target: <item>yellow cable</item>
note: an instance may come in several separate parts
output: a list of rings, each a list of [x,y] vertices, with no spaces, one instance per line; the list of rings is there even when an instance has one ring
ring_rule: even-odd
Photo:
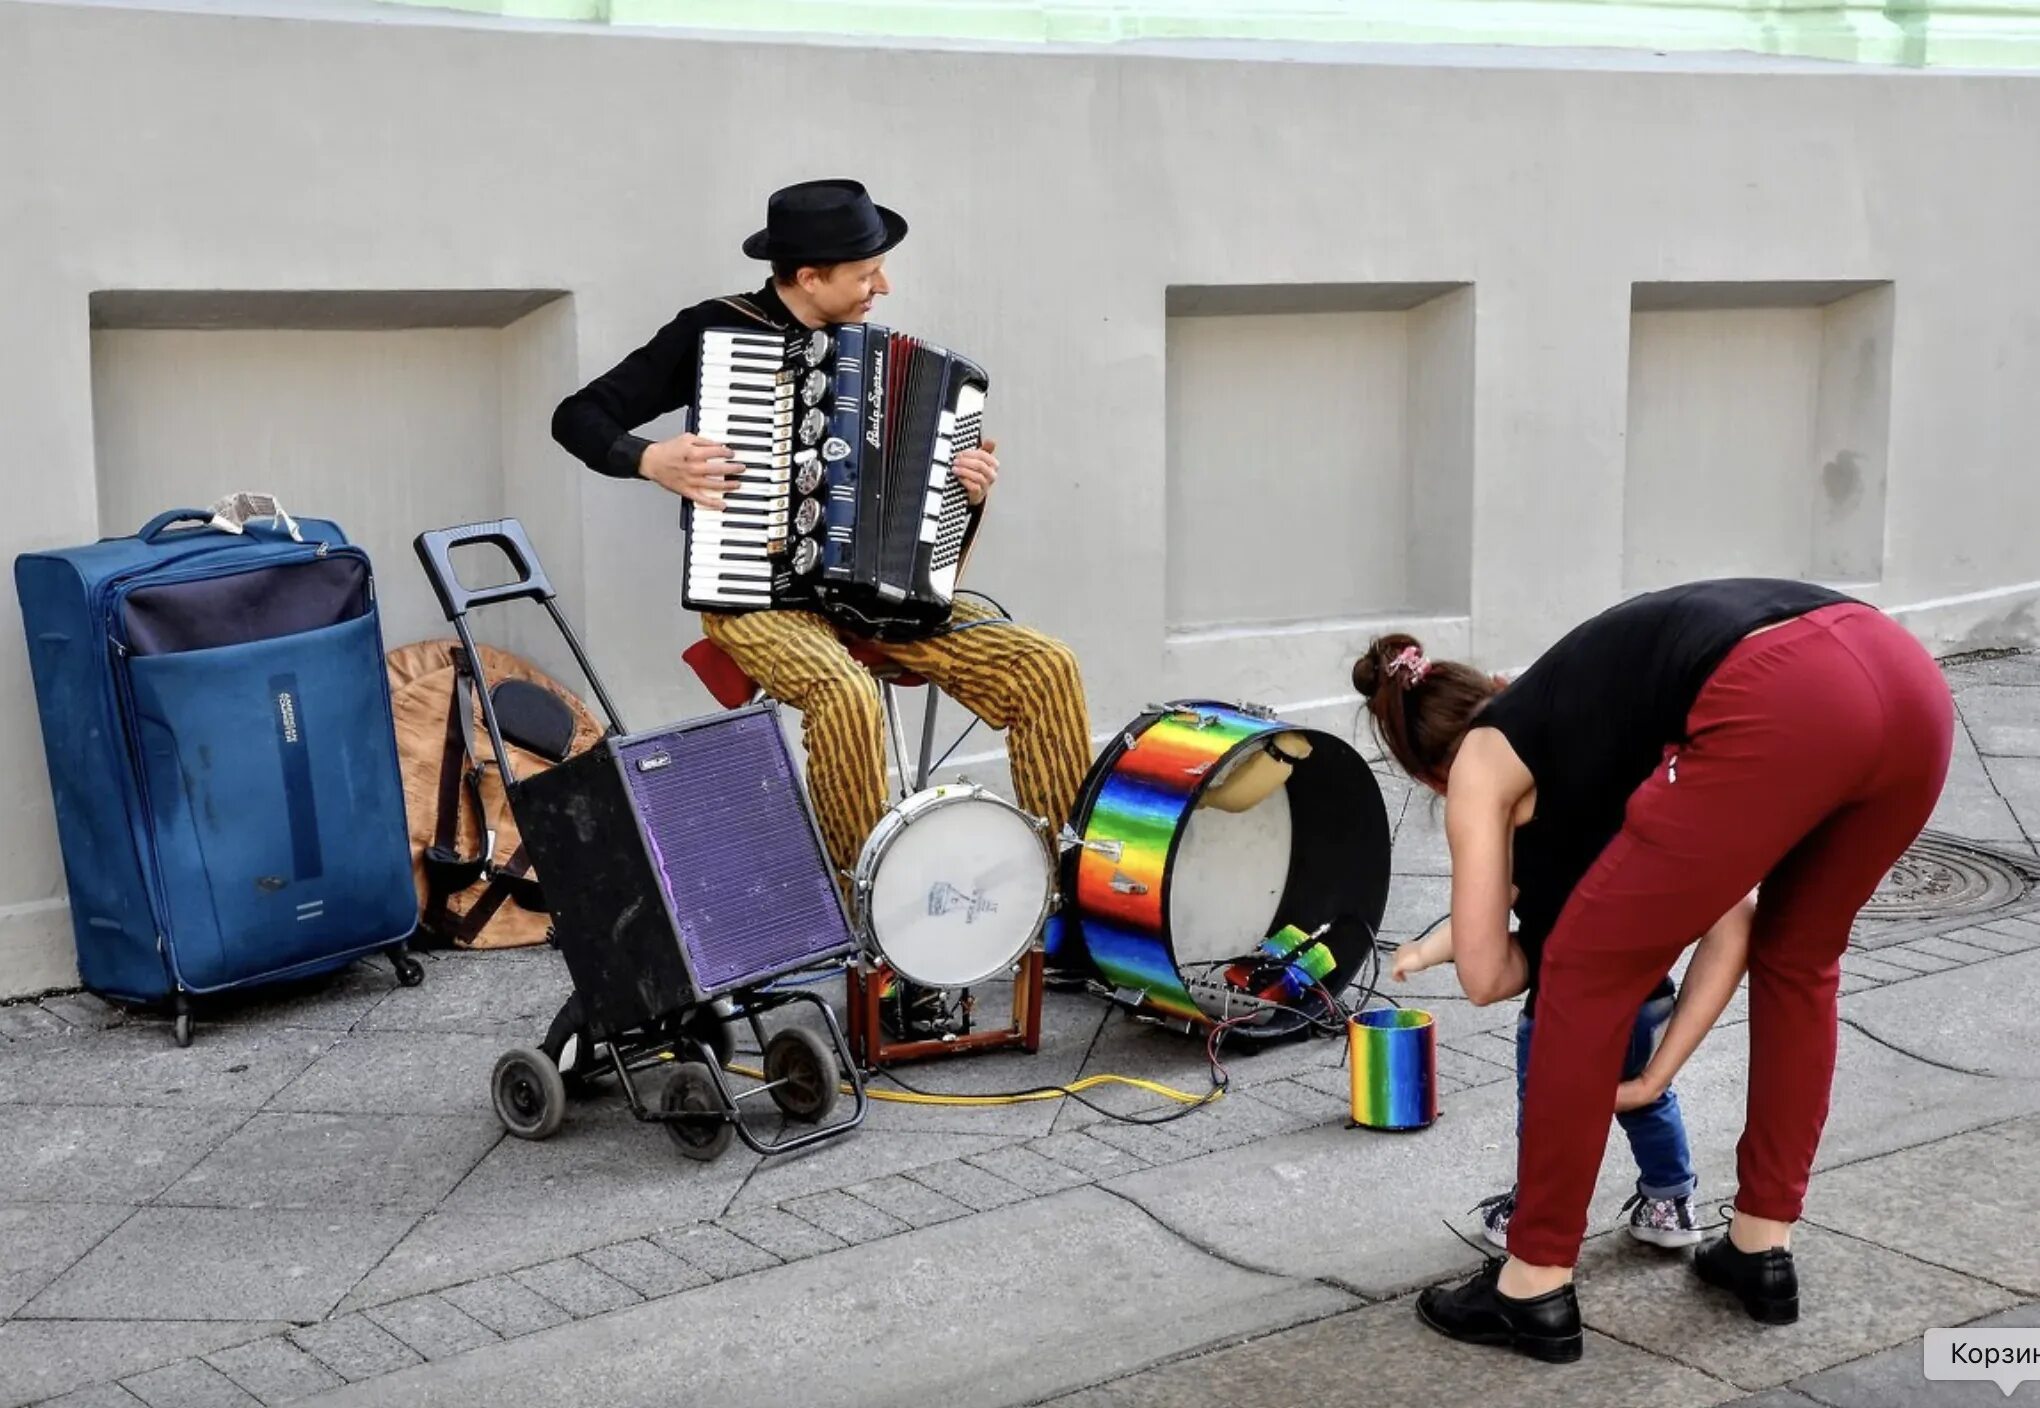
[[[1046,1100],[1057,1100],[1104,1084],[1122,1084],[1154,1093],[1181,1104],[1194,1105],[1222,1097],[1222,1091],[1216,1095],[1193,1095],[1149,1080],[1110,1074],[1101,1074],[1083,1079],[1068,1087],[1013,1095],[972,1096],[883,1091],[867,1088],[866,1093],[869,1099],[900,1103],[945,1106],[1002,1106]],[[734,1073],[761,1080],[765,1078],[763,1070],[731,1064],[724,1068]],[[850,1093],[850,1085],[841,1084],[838,1089]]]

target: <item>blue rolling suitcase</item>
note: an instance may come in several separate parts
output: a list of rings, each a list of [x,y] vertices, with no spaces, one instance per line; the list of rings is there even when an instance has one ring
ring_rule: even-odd
[[[317,974],[387,949],[405,985],[422,980],[422,967],[404,949],[419,916],[370,560],[333,522],[289,517],[275,510],[268,523],[198,509],[164,512],[133,536],[16,558],[15,571],[70,898],[78,965],[86,987],[111,999],[173,1005],[177,1043],[190,1043],[189,996]]]

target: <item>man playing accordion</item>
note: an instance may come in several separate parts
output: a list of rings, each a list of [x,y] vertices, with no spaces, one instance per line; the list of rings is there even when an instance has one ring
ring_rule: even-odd
[[[866,838],[888,807],[883,711],[876,681],[849,649],[853,641],[930,680],[992,727],[1007,729],[1015,802],[1059,827],[1068,817],[1090,759],[1088,713],[1077,660],[1063,643],[959,598],[945,621],[909,639],[876,639],[814,610],[777,607],[739,611],[701,610],[703,633],[768,694],[801,713],[810,792],[826,845],[839,873],[853,871]],[[907,233],[904,218],[873,203],[860,183],[823,179],[783,188],[768,199],[767,225],[743,243],[744,254],[770,263],[771,277],[756,291],[707,300],[681,311],[646,343],[559,404],[552,421],[553,438],[590,469],[614,478],[644,478],[706,510],[721,511],[739,472],[728,446],[689,432],[656,442],[638,437],[635,429],[694,400],[703,331],[725,328],[787,332],[863,322],[890,287],[884,257]],[[971,534],[1000,469],[991,439],[955,453],[952,470],[968,497]],[[909,994],[896,1024],[906,1036],[929,1035],[940,994]]]

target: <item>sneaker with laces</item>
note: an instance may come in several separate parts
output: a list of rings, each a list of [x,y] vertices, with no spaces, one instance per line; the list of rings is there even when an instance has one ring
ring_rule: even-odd
[[[1484,1238],[1492,1245],[1504,1251],[1508,1249],[1508,1229],[1516,1204],[1516,1189],[1511,1189],[1483,1200],[1474,1209],[1480,1216]]]
[[[1623,1210],[1629,1214],[1626,1230],[1637,1240],[1662,1248],[1680,1248],[1697,1245],[1702,1239],[1702,1234],[1694,1222],[1688,1197],[1668,1198],[1650,1198],[1638,1191],[1625,1204]]]

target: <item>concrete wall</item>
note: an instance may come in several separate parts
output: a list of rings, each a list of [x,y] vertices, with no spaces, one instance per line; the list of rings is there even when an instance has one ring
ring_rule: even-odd
[[[419,528],[509,511],[523,517],[633,723],[708,708],[677,658],[696,630],[677,605],[677,502],[648,486],[601,481],[550,446],[545,427],[556,398],[633,347],[682,304],[759,278],[736,250],[775,184],[850,169],[913,221],[881,319],[968,351],[993,373],[990,425],[1007,469],[970,580],[1077,647],[1101,733],[1162,695],[1236,696],[1343,723],[1349,658],[1381,625],[1414,625],[1435,650],[1518,666],[1577,619],[1648,581],[1754,566],[1846,578],[1945,646],[2035,639],[2040,491],[2031,387],[2040,379],[2040,88],[2031,79],[1619,59],[1551,67],[1333,51],[1286,62],[1034,51],[905,51],[407,20],[388,25],[17,3],[0,6],[0,416],[6,431],[6,554],[130,531],[146,509],[241,488],[275,488],[296,511],[336,516],[377,554],[395,641],[436,631],[407,542]],[[19,632],[1,651],[0,992],[65,976],[62,878]],[[543,633],[503,625],[496,637],[530,650]]]

